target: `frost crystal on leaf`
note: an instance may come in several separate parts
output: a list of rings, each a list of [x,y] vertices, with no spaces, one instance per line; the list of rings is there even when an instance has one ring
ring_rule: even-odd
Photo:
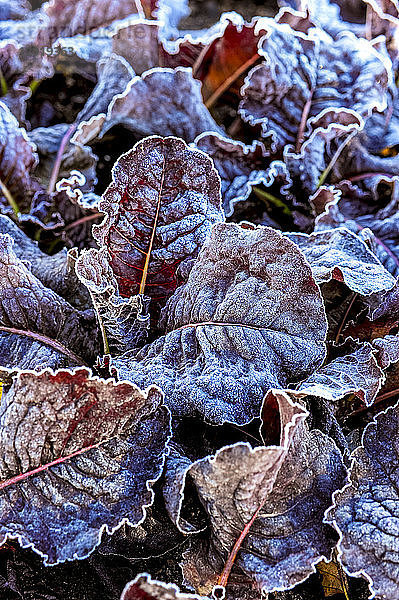
[[[201,500],[209,514],[211,525],[211,553],[225,554],[229,552],[247,523],[256,517],[242,545],[236,560],[237,566],[265,592],[289,588],[307,577],[314,569],[314,565],[323,555],[328,556],[333,545],[330,531],[322,523],[325,510],[330,506],[332,493],[343,484],[345,471],[340,453],[331,439],[319,431],[307,431],[303,421],[307,413],[300,405],[292,403],[283,392],[273,397],[272,403],[277,399],[281,433],[279,445],[262,446],[252,449],[248,444],[240,443],[220,449],[217,454],[194,463],[189,472],[197,488]],[[189,584],[192,565],[183,564],[183,570]],[[195,564],[197,558],[189,551],[185,556],[185,560]],[[303,538],[312,540],[312,544],[303,544]]]
[[[287,144],[294,144],[298,151],[307,133],[309,120],[333,109],[349,109],[362,117],[367,117],[374,108],[384,109],[387,103],[386,92],[389,81],[388,69],[381,57],[366,40],[362,40],[347,32],[335,41],[321,30],[313,29],[308,35],[293,31],[288,25],[275,24],[261,41],[259,51],[266,61],[251,71],[242,90],[243,99],[239,108],[243,118],[252,124],[261,124],[264,135],[273,130],[276,142],[280,148]],[[336,110],[336,118],[339,124],[339,110]]]
[[[71,371],[44,371],[40,373],[20,372],[2,402],[0,417],[1,476],[0,493],[0,540],[4,543],[8,537],[17,537],[23,547],[31,546],[50,564],[86,557],[99,543],[104,529],[111,532],[125,522],[135,526],[145,518],[145,508],[153,502],[151,484],[161,476],[166,443],[169,435],[169,412],[161,406],[162,394],[157,388],[150,388],[145,392],[126,382],[105,381],[91,376],[87,368]]]
[[[370,589],[375,597],[397,600],[399,596],[398,546],[397,541],[398,532],[397,525],[399,506],[398,481],[398,458],[397,441],[399,429],[399,404],[379,414],[365,429],[361,446],[353,453],[348,485],[335,495],[335,505],[327,515],[327,521],[334,524],[340,534],[340,541],[338,547],[340,560],[350,574],[365,574],[370,582]]]
[[[223,220],[220,195],[220,180],[209,158],[204,154],[187,147],[183,141],[172,137],[168,138],[152,137],[138,143],[131,151],[120,157],[113,170],[113,181],[104,194],[99,207],[106,215],[104,221],[92,230],[99,245],[107,248],[110,257],[109,261],[118,284],[120,294],[126,297],[145,293],[158,301],[168,297],[177,285],[176,270],[184,266],[185,261],[196,256],[202,245],[209,236],[212,225]]]
[[[305,377],[322,363],[325,351],[326,323],[322,299],[309,267],[302,254],[295,245],[275,230],[265,227],[248,230],[234,224],[219,224],[214,227],[209,243],[205,244],[189,275],[187,283],[179,287],[169,300],[161,316],[160,325],[166,334],[136,353],[129,352],[114,361],[120,376],[145,387],[151,382],[158,384],[165,392],[165,401],[175,415],[200,414],[213,424],[228,421],[243,424],[257,415],[265,392],[271,387],[280,387]]]

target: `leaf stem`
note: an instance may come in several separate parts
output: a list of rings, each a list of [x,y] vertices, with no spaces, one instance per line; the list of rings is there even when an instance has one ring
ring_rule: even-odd
[[[369,178],[378,176],[392,178],[395,176],[394,174],[385,172],[379,172],[375,171],[377,172],[368,172],[360,173],[356,175],[345,177],[346,178],[342,181],[348,181],[353,183],[359,181]]]
[[[301,148],[304,137],[306,124],[310,111],[314,93],[314,87],[310,91],[310,95],[306,103],[302,112],[301,119],[298,131],[296,143],[295,148],[296,153],[299,153]]]
[[[103,441],[87,446],[76,451],[64,457],[60,457],[54,460],[49,463],[42,465],[30,471],[23,473],[17,475],[7,480],[0,482],[0,490],[20,482],[28,478],[28,477],[36,475],[52,467],[63,463],[67,460],[73,458],[91,450],[98,447],[107,440],[103,440]]]
[[[70,350],[66,348],[63,344],[44,335],[34,332],[26,330],[21,330],[16,328],[10,327],[0,326],[0,332],[3,331],[3,332],[28,337],[33,339],[38,342],[48,346],[59,352],[72,359],[79,364],[87,366],[87,362]]]
[[[8,90],[8,86],[3,73],[1,69],[0,70],[0,83],[1,95],[4,96],[7,94]]]
[[[262,502],[246,525],[243,529],[235,543],[230,553],[226,562],[222,573],[218,580],[218,586],[226,587],[229,577],[237,555],[241,547],[244,540],[248,534],[251,527],[259,514],[260,510],[263,508],[264,502]]]
[[[87,222],[104,216],[104,213],[96,212],[97,213],[90,214],[80,218],[70,223],[66,226],[64,227],[64,231],[67,231]]]
[[[106,332],[105,326],[101,315],[96,301],[92,292],[89,289],[89,292],[95,311],[97,319],[101,333],[103,345],[104,354],[106,355],[110,355],[110,351]]]
[[[338,328],[335,339],[335,341],[337,344],[341,335],[349,314],[352,308],[354,303],[358,297],[358,293],[354,292],[343,317]]]
[[[201,50],[192,67],[192,74],[194,78],[196,78],[198,70],[201,65],[206,54],[209,50],[209,49],[214,42],[214,40],[210,40],[212,41],[207,44],[206,44],[202,50]]]
[[[18,205],[13,196],[6,185],[5,185],[1,179],[0,180],[0,187],[2,192],[17,218],[20,214],[20,211]]]
[[[249,59],[239,68],[233,73],[217,88],[205,102],[205,105],[208,109],[212,107],[220,96],[232,85],[235,80],[247,70],[260,58],[258,52]]]
[[[159,191],[154,222],[152,230],[151,237],[144,265],[143,272],[140,284],[139,294],[143,296],[145,287],[148,271],[150,258],[155,236],[160,210],[164,182],[165,172],[165,155],[163,158],[162,173]]]
[[[340,145],[334,154],[332,158],[326,168],[322,173],[320,177],[318,182],[317,189],[323,185],[327,178],[330,172],[334,166],[343,150],[358,133],[358,129],[353,130],[347,137]]]
[[[72,123],[69,127],[62,139],[57,154],[56,159],[54,163],[49,182],[48,186],[47,191],[50,195],[54,191],[62,160],[65,149],[69,141],[77,127],[76,123]]]
[[[36,80],[36,79],[32,81],[29,86],[31,91],[31,92],[32,97],[34,93],[35,93],[41,82],[41,80]]]
[[[365,36],[366,40],[370,41],[372,38],[372,15],[371,8],[369,4],[367,4],[366,13],[365,32]]]

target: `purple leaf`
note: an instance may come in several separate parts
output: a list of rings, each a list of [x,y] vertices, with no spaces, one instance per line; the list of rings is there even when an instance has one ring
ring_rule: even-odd
[[[110,106],[105,124],[103,129],[103,133],[116,124],[122,124],[138,136],[142,137],[155,134],[162,135],[173,135],[183,138],[186,142],[191,142],[200,134],[206,131],[213,131],[222,134],[222,129],[218,126],[203,103],[201,95],[201,84],[193,79],[191,69],[179,67],[175,69],[156,68],[144,73],[142,77],[135,77],[128,85],[125,92],[116,96]]]
[[[26,0],[2,0],[0,3],[0,21],[13,20],[21,20],[26,18],[31,9],[29,2]]]
[[[181,516],[181,510],[184,498],[184,490],[186,483],[186,478],[192,463],[192,461],[179,452],[177,448],[171,444],[165,467],[163,493],[166,509],[172,521],[181,532],[185,534],[198,533],[202,529],[194,526]]]
[[[266,227],[246,229],[234,224],[219,224],[214,226],[210,240],[204,246],[188,277],[187,283],[178,288],[163,310],[160,326],[167,334],[136,353],[130,352],[115,360],[114,365],[119,371],[120,376],[143,386],[155,381],[165,392],[167,404],[175,415],[201,414],[207,421],[220,424],[226,421],[243,424],[257,415],[265,392],[271,387],[281,387],[290,382],[306,377],[323,362],[326,321],[320,292],[312,277],[310,268],[299,249],[277,231]]]
[[[327,169],[332,165],[332,170],[335,175],[334,163],[335,148],[338,154],[340,146],[336,149],[337,144],[342,144],[341,154],[345,154],[345,143],[349,144],[353,137],[357,136],[359,131],[364,125],[364,121],[350,110],[342,109],[338,111],[330,110],[315,119],[311,119],[312,132],[310,136],[302,145],[299,152],[295,152],[290,145],[285,147],[284,154],[284,159],[292,178],[299,180],[305,192],[314,194],[326,177]]]
[[[283,165],[277,161],[271,162],[267,160],[269,154],[262,143],[256,141],[250,146],[246,145],[241,142],[223,137],[217,134],[205,132],[196,138],[194,143],[196,147],[209,155],[213,160],[216,168],[221,178],[223,203],[226,217],[232,216],[234,209],[234,205],[238,202],[245,201],[250,194],[253,186],[262,184],[269,188],[275,181],[278,174],[277,163]],[[286,193],[289,186],[289,181],[282,188],[282,192]]]
[[[108,4],[104,4],[101,0],[51,0],[45,4],[43,12],[47,19],[47,23],[40,30],[37,37],[37,43],[42,46],[49,46],[59,37],[65,37],[74,36],[78,34],[87,34],[96,29],[107,26],[117,19],[122,19],[130,15],[143,16],[142,9],[140,1],[132,0],[112,0]]]
[[[365,343],[351,353],[335,359],[318,369],[297,387],[297,393],[321,397],[334,402],[350,394],[356,394],[368,407],[373,403],[385,380],[385,376],[378,364],[375,356],[376,352],[370,344]]]
[[[349,484],[334,496],[335,505],[327,514],[326,521],[334,524],[340,535],[338,547],[340,560],[347,572],[352,575],[363,575],[367,577],[373,597],[399,600],[399,590],[397,582],[399,577],[398,562],[397,528],[399,500],[398,489],[398,461],[397,440],[399,432],[399,408],[398,404],[381,413],[364,430],[362,444],[352,455],[352,464],[349,475]]]
[[[7,187],[14,199],[16,203],[20,202],[24,207],[28,202],[33,188],[30,172],[36,165],[37,159],[34,145],[29,142],[25,130],[20,128],[17,121],[6,105],[0,102],[0,146],[1,150],[0,167],[0,179]],[[1,192],[0,198],[3,205],[8,203]]]
[[[133,348],[142,346],[146,340],[150,323],[148,312],[149,297],[137,295],[126,298],[121,297],[118,290],[118,284],[109,262],[108,250],[104,247],[99,250],[91,249],[82,253],[76,263],[76,274],[89,291],[93,304],[106,335],[105,350],[113,355],[122,353]]]
[[[124,92],[129,81],[135,76],[135,72],[123,58],[114,54],[105,58],[96,63],[97,77],[97,83],[84,106],[76,118],[76,123],[81,123],[84,121],[88,121],[93,117],[102,114],[106,115],[110,104],[115,96]]]
[[[120,600],[210,600],[209,598],[201,597],[196,594],[189,594],[181,593],[176,585],[172,584],[168,584],[152,579],[150,575],[145,573],[137,575],[135,579],[127,584],[124,589]]]
[[[101,380],[91,376],[87,369],[73,371],[45,371],[39,374],[20,372],[3,400],[0,418],[0,446],[2,450],[0,496],[0,536],[3,543],[10,537],[17,537],[22,547],[31,547],[50,564],[86,557],[99,544],[103,530],[111,532],[125,522],[135,526],[145,519],[145,508],[153,503],[152,485],[161,475],[164,460],[165,446],[169,436],[169,412],[161,405],[162,393],[153,387],[144,392],[128,383]]]
[[[8,106],[11,112],[21,124],[25,124],[26,103],[31,94],[29,84],[34,80],[40,80],[48,78],[52,76],[54,72],[53,68],[45,55],[44,57],[34,45],[22,45],[13,40],[5,40],[0,45],[0,64],[1,72],[3,76],[7,91],[1,98],[1,102]]]
[[[87,290],[76,277],[74,267],[76,260],[76,251],[72,250],[67,251],[64,249],[57,253],[51,256],[44,253],[40,250],[37,243],[26,236],[8,217],[0,215],[0,234],[8,234],[14,241],[12,249],[16,257],[27,265],[32,274],[46,287],[51,289],[57,294],[62,297],[78,309],[91,308],[91,304]]]
[[[391,289],[395,285],[395,280],[360,238],[347,229],[340,227],[320,232],[314,233],[310,235],[298,233],[287,234],[289,238],[298,245],[304,253],[312,268],[313,275],[318,284],[325,283],[333,279],[344,282],[351,290],[364,296],[370,295],[374,293]]]
[[[274,131],[276,143],[280,149],[286,144],[293,144],[298,152],[305,137],[310,136],[307,126],[310,117],[319,117],[327,111],[334,110],[338,120],[341,108],[366,118],[374,108],[384,109],[387,103],[386,92],[389,81],[388,67],[369,42],[359,39],[348,33],[342,35],[335,41],[320,30],[312,29],[308,36],[293,30],[287,25],[275,24],[260,43],[260,53],[266,61],[251,71],[242,90],[243,99],[240,105],[240,113],[245,120],[254,125],[261,123],[263,134]]]
[[[119,27],[112,37],[112,51],[117,55],[123,57],[132,68],[137,75],[141,75],[146,71],[155,67],[161,66],[160,57],[159,23],[157,21],[139,20],[128,25]]]
[[[378,353],[378,363],[383,369],[387,369],[390,365],[395,363],[399,361],[399,335],[387,335],[383,338],[377,338],[372,341],[373,347],[377,349]]]
[[[34,129],[28,133],[28,139],[35,145],[39,160],[37,165],[32,173],[44,188],[48,187],[51,176],[58,151],[63,138],[69,129],[69,125],[65,124],[58,124],[50,127],[39,127]],[[92,148],[80,144],[70,143],[63,154],[58,175],[58,181],[64,177],[69,177],[72,171],[78,169],[84,176],[86,180],[85,191],[89,191],[93,184],[97,181],[96,172],[97,156],[93,154]]]
[[[139,142],[132,150],[120,157],[113,170],[113,181],[104,194],[98,208],[106,214],[104,221],[93,229],[93,234],[99,245],[107,248],[111,267],[117,281],[120,295],[126,297],[144,293],[159,302],[171,294],[178,284],[176,273],[178,266],[182,268],[188,260],[194,258],[209,235],[212,225],[223,220],[223,214],[220,204],[220,180],[209,158],[201,152],[188,148],[184,142],[175,138],[152,137]]]
[[[252,449],[248,444],[240,443],[222,448],[213,456],[207,457],[193,464],[189,472],[210,519],[212,551],[225,557],[248,523],[254,522],[241,546],[235,563],[257,586],[264,593],[279,590],[289,589],[313,572],[315,563],[323,556],[328,557],[334,544],[329,530],[322,524],[325,511],[331,504],[332,492],[344,484],[345,470],[340,453],[332,440],[318,430],[308,431],[304,423],[307,413],[299,404],[293,404],[283,391],[272,398],[273,406],[277,398],[281,432],[279,445],[262,446]],[[189,551],[184,554],[183,571],[187,582],[195,585],[190,576],[192,565],[197,563],[196,555]],[[212,580],[201,584],[201,593],[212,590]]]
[[[98,350],[98,335],[91,313],[78,311],[62,298],[41,283],[23,262],[19,260],[13,250],[13,242],[10,236],[1,234],[0,239],[0,326],[38,333],[58,341],[69,348],[78,355],[82,353],[84,359],[95,356]]]
[[[60,343],[43,335],[32,332],[28,332],[12,328],[5,328],[0,325],[0,370],[4,368],[13,371],[16,369],[27,369],[35,371],[40,371],[46,368],[51,368],[55,369],[69,367],[80,366],[85,363],[82,359]]]
[[[315,24],[323,29],[333,37],[337,37],[341,32],[350,31],[360,36],[364,33],[364,26],[361,24],[350,22],[342,17],[339,4],[341,3],[334,0],[306,0],[306,11],[308,11],[310,17]],[[284,6],[287,5],[294,9],[301,11],[303,10],[303,4],[301,0],[286,0],[278,2]],[[350,3],[344,2],[343,7]],[[358,2],[362,5],[362,0]]]

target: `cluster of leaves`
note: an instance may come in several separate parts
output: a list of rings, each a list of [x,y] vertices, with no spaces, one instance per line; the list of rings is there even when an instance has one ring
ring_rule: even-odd
[[[183,32],[176,28],[188,9],[184,0],[52,0],[33,12],[24,0],[0,1],[0,381],[0,544],[5,566],[0,568],[0,596],[9,599],[120,597],[122,588],[108,572],[108,591],[92,591],[85,576],[77,596],[68,588],[51,591],[50,577],[70,561],[76,570],[108,555],[129,564],[130,579],[120,599],[178,600],[304,598],[301,584],[309,579],[327,595],[341,593],[348,599],[361,575],[375,598],[399,600],[399,282],[399,89],[399,5],[395,0],[289,1],[274,18],[256,17],[249,23],[235,13],[226,13],[210,30]],[[47,569],[36,566],[27,589],[24,582],[37,554]],[[154,567],[159,556],[168,557],[169,568]],[[64,103],[60,101],[59,82],[65,84]]]

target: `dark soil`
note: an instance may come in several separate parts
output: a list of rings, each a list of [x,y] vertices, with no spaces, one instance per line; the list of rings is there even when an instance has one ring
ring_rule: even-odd
[[[273,16],[278,10],[277,2],[273,0],[260,1],[254,0],[190,0],[189,5],[192,13],[185,19],[180,24],[181,29],[199,29],[206,28],[214,24],[219,18],[222,13],[230,11],[235,11],[243,16],[246,20],[250,20],[253,16]]]

